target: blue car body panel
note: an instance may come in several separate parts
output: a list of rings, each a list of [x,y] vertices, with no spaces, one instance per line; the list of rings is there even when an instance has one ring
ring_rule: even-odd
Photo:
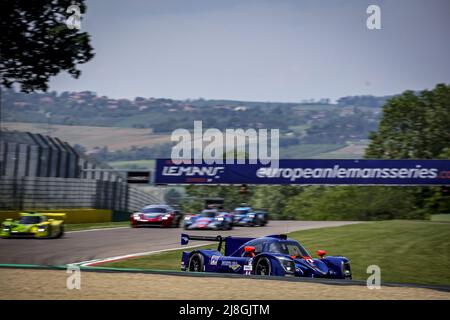
[[[194,230],[201,230],[205,229],[214,230],[222,230],[232,226],[232,217],[226,212],[214,212],[214,210],[204,210],[198,215],[186,216],[184,221],[185,229]],[[204,213],[208,211],[208,214]]]
[[[267,212],[256,211],[249,207],[238,207],[234,209],[233,220],[233,224],[239,226],[248,226],[265,225],[267,222]]]
[[[240,274],[257,274],[255,267],[260,259],[263,258],[270,262],[271,276],[289,276],[319,278],[351,279],[351,271],[349,259],[339,256],[330,256],[317,259],[311,258],[305,249],[295,240],[288,239],[283,235],[275,235],[258,238],[228,237],[224,238],[220,236],[214,237],[199,237],[182,234],[182,245],[186,244],[191,240],[214,241],[220,242],[218,250],[206,250],[202,249],[191,251],[185,251],[182,253],[181,266],[181,271],[190,271],[190,261],[194,254],[201,255],[203,262],[203,269],[199,271],[210,272]],[[270,249],[273,246],[284,246],[282,245],[294,248],[298,245],[306,255],[302,256],[293,256],[284,253],[276,252]],[[253,256],[246,256],[245,251],[245,246],[251,246],[259,249]],[[224,242],[225,248],[223,255],[220,249]]]

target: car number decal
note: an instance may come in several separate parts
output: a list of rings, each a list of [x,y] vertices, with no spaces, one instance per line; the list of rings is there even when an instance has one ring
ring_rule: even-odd
[[[210,265],[217,265],[218,263],[219,257],[221,256],[213,255],[210,260]]]

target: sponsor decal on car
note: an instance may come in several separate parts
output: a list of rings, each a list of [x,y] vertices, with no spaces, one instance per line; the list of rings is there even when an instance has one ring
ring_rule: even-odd
[[[219,257],[221,256],[213,255],[210,260],[210,265],[217,265],[218,263]]]
[[[236,262],[232,262],[230,266],[229,267],[234,271],[238,271],[241,267],[241,265]]]
[[[235,261],[223,261],[222,264],[222,266],[227,266],[234,271],[236,271],[240,269],[241,267],[241,265]]]

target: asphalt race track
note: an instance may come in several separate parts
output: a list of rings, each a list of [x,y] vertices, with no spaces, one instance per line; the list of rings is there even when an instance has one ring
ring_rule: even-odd
[[[60,265],[96,259],[106,258],[115,256],[168,249],[180,247],[180,233],[187,232],[181,228],[127,228],[122,228],[67,232],[63,238],[59,239],[0,239],[0,264],[7,264],[11,263],[24,264]],[[236,227],[230,231],[187,231],[188,234],[211,235],[230,235],[255,237],[273,234],[285,233],[294,231],[359,223],[357,222],[333,221],[270,221],[266,227]],[[188,245],[201,243],[194,242]]]

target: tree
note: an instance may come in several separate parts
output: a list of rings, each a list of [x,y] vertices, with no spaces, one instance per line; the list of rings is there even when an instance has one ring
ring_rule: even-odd
[[[439,84],[431,91],[426,90],[417,95],[411,91],[407,91],[401,95],[388,100],[384,109],[378,132],[370,134],[371,142],[366,150],[365,158],[394,159],[450,159],[450,132],[448,122],[450,111],[450,85]],[[443,193],[441,188],[435,187],[418,187],[414,189],[416,206],[424,210],[437,213],[447,212],[450,207],[450,198]]]
[[[433,90],[429,91],[425,90],[418,95],[411,91],[407,91],[401,95],[388,100],[383,110],[383,115],[380,123],[378,132],[371,133],[370,138],[371,142],[366,151],[365,158],[393,159],[407,159],[411,158],[422,159],[428,159],[439,158],[446,148],[450,148],[450,132],[448,124],[448,118],[450,114],[450,85],[438,84]]]
[[[165,202],[172,205],[176,205],[179,204],[181,199],[182,195],[180,192],[173,188],[171,188],[165,193],[164,198]]]
[[[255,188],[254,196],[251,201],[252,205],[256,208],[266,209],[273,216],[277,218],[294,218],[296,215],[291,212],[288,214],[286,214],[285,208],[289,200],[290,199],[300,194],[303,190],[308,189],[300,186],[260,186]]]
[[[368,220],[391,219],[405,218],[422,219],[426,217],[425,212],[416,210],[414,203],[413,188],[394,188],[374,186],[365,187],[361,186],[347,186],[325,187],[310,186],[304,189],[305,191],[293,197],[289,198],[285,207],[285,215],[294,217],[303,220]]]
[[[224,198],[224,209],[231,210],[238,206],[243,202],[246,202],[248,199],[248,195],[240,194],[240,186],[217,186],[213,185],[207,186],[194,185],[186,186],[186,192],[188,196],[198,200],[193,202],[191,206],[198,210],[200,204],[200,208],[204,207],[204,198]],[[188,208],[187,204],[184,209]]]
[[[66,10],[74,2],[70,0],[3,0],[0,21],[1,30],[0,37],[0,67],[1,83],[8,88],[17,83],[23,92],[29,92],[37,90],[47,90],[49,78],[64,70],[71,74],[74,78],[78,78],[81,72],[76,68],[77,64],[82,64],[93,58],[93,50],[90,44],[90,38],[88,34],[75,29],[70,29],[66,26],[65,22],[69,15]],[[83,0],[77,0],[81,14],[85,13],[86,7]]]

